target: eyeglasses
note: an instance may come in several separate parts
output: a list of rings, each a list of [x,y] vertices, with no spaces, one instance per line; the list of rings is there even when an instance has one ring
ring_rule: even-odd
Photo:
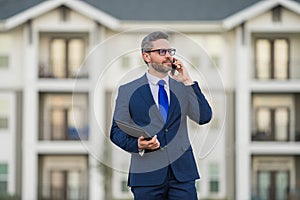
[[[176,52],[176,49],[170,48],[172,49],[157,49],[153,50],[145,51],[147,53],[154,52],[158,52],[160,56],[165,56],[167,52],[172,56],[174,56]]]

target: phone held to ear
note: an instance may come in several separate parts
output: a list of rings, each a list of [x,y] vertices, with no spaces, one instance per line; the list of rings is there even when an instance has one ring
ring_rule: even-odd
[[[173,57],[172,69],[171,70],[171,74],[174,75],[177,67],[174,63],[175,63],[175,59]]]

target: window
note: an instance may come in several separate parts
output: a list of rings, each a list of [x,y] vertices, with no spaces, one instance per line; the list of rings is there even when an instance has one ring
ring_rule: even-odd
[[[3,129],[8,129],[8,117],[0,117],[0,130]]]
[[[291,128],[296,126],[294,125],[295,118],[295,100],[294,95],[278,94],[253,94],[252,119],[252,141],[285,141],[294,140],[294,136],[291,132]]]
[[[88,193],[88,164],[86,156],[56,156],[49,155],[45,156],[40,156],[39,159],[39,195],[39,199],[72,200],[83,200],[87,199]]]
[[[296,176],[297,168],[295,157],[291,156],[283,156],[276,155],[272,156],[252,156],[252,189],[253,199],[269,200],[270,199],[275,200],[292,199],[297,197],[292,194],[297,188],[296,182],[297,180]]]
[[[127,179],[123,179],[121,182],[121,188],[122,192],[127,192],[125,193],[129,192],[128,184],[127,183]]]
[[[68,39],[60,38],[56,38],[51,41],[50,48],[50,61],[53,74],[54,77],[59,78],[75,78],[76,76],[77,70],[79,70],[82,61],[84,57],[84,44],[83,39],[78,38]]]
[[[6,55],[0,55],[0,69],[8,68],[9,64],[9,57]]]
[[[256,53],[255,51],[256,67],[256,75],[255,75],[257,79],[277,79],[284,80],[289,78],[289,44],[287,39],[257,39],[255,45]]]
[[[74,200],[83,199],[82,196],[82,190],[80,182],[81,175],[80,171],[68,170],[53,170],[52,172],[51,170],[50,185],[50,193],[51,199],[62,200],[66,199],[70,200]]]
[[[218,193],[219,191],[219,165],[215,163],[213,163],[209,165],[209,179],[210,177],[209,184],[210,192],[213,193]]]
[[[67,7],[63,5],[63,6],[60,7],[60,18],[62,22],[67,22],[69,20],[70,16],[70,9]]]
[[[121,59],[123,69],[124,68],[129,68],[131,64],[131,60],[129,56],[123,56]]]
[[[256,140],[261,140],[282,141],[286,141],[290,138],[288,138],[289,134],[289,109],[286,107],[279,107],[275,108],[269,107],[258,107],[256,113],[256,132],[254,135],[253,139]]]
[[[8,190],[7,188],[8,184],[8,165],[6,164],[2,164],[4,163],[0,164],[0,194],[7,194]]]
[[[76,94],[74,97],[70,94],[41,94],[41,111],[40,115],[41,123],[41,128],[40,139],[45,140],[77,140],[81,139],[85,140],[88,139],[88,117],[87,95],[83,94]]]
[[[5,98],[0,98],[0,130],[7,130],[9,127],[9,115],[10,103],[9,99]]]
[[[271,199],[274,200],[278,200],[287,199],[288,195],[289,187],[289,173],[286,171],[258,171],[258,176],[257,174],[258,180],[258,184],[257,182],[258,188],[258,195],[260,199],[265,200]]]
[[[280,6],[278,6],[272,9],[272,21],[275,22],[280,22],[282,17],[282,7]]]
[[[42,78],[87,78],[87,71],[82,70],[80,68],[85,56],[87,36],[83,34],[79,33],[67,33],[63,34],[45,33],[41,33],[40,41],[39,66],[39,77]]]

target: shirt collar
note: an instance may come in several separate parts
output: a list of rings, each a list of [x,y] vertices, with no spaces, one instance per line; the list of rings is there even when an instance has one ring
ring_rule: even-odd
[[[168,75],[166,76],[162,79],[159,78],[153,75],[151,75],[147,70],[146,75],[148,80],[150,84],[154,85],[158,85],[158,81],[160,80],[164,80],[166,85],[167,85],[168,88],[169,86],[169,77]]]

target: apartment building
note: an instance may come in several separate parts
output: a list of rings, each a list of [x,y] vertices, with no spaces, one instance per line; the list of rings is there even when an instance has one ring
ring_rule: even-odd
[[[300,89],[299,74],[299,52],[300,32],[299,4],[291,1],[263,1],[245,10],[246,15],[239,17],[243,24],[238,30],[237,41],[238,46],[236,71],[237,75],[236,94],[236,159],[236,199],[243,199],[250,198],[255,199],[299,199],[299,172],[300,168],[299,161],[299,93]]]
[[[190,135],[201,177],[197,184],[200,199],[299,199],[300,179],[299,139],[300,135],[300,66],[299,58],[300,46],[300,1],[288,0],[241,1],[237,0],[176,2],[167,0],[163,2],[157,1],[143,2],[133,0],[127,3],[118,0],[104,1],[53,0],[49,1],[30,0],[25,2],[11,1],[0,1],[0,194],[20,197],[25,200],[44,199],[82,199],[133,199],[127,184],[127,175],[130,155],[111,144],[108,138],[114,102],[118,86],[145,72],[147,68],[140,57],[140,41],[150,31],[159,29],[168,32],[179,57],[190,67],[192,77],[197,80],[213,107],[214,117],[211,123],[200,128],[191,122],[189,127]],[[171,12],[166,12],[166,8],[170,8]]]

